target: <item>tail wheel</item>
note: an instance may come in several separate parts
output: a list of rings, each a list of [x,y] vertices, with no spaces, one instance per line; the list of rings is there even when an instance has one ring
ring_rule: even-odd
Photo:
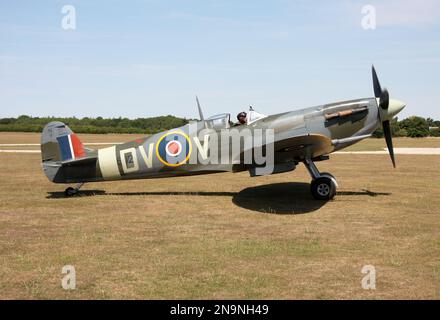
[[[65,193],[64,191],[66,197],[70,197],[75,195],[76,193],[77,195],[77,191],[76,189],[72,187],[69,187],[65,189]]]
[[[333,199],[336,194],[336,191],[337,187],[334,181],[334,178],[327,176],[322,176],[312,181],[311,186],[311,192],[314,198],[318,200],[329,200]]]

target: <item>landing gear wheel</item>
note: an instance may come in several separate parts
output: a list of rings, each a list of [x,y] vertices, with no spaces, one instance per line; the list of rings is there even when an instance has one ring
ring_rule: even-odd
[[[70,197],[73,196],[77,194],[77,189],[73,188],[74,187],[69,187],[65,189],[65,193],[64,191],[66,197]]]
[[[327,177],[331,178],[333,182],[336,187],[336,189],[339,188],[339,185],[335,177],[331,174],[327,172],[323,172],[319,174],[322,176],[320,177]]]
[[[327,176],[322,176],[312,181],[311,186],[311,192],[314,198],[318,200],[332,200],[336,194],[336,191],[337,187],[334,181],[331,177]]]
[[[321,174],[320,172],[321,176],[326,176],[336,180],[336,178],[331,174],[327,172],[321,172]]]

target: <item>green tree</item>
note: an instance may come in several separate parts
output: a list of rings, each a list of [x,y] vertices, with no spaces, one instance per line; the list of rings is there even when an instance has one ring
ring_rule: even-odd
[[[430,132],[429,131],[429,126],[427,120],[421,117],[413,116],[412,116],[400,122],[400,127],[406,130],[407,132],[408,137],[415,137],[413,138],[421,137],[425,137],[429,136]]]
[[[436,129],[432,129],[430,132],[430,135],[434,137],[440,137],[440,128],[434,128]]]

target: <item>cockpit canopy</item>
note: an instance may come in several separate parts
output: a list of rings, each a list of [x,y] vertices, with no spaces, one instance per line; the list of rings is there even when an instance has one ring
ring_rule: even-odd
[[[222,129],[226,129],[230,128],[231,124],[230,119],[230,114],[228,113],[223,113],[216,115],[212,116],[205,120],[207,128],[210,128],[216,130]],[[257,112],[252,109],[247,112],[246,120],[246,124],[243,125],[249,125],[254,123],[262,119],[268,117],[265,115]]]
[[[230,127],[230,114],[228,113],[222,113],[224,114],[220,114],[209,117],[206,121],[206,124],[208,128],[215,129],[226,129]]]
[[[257,112],[252,109],[253,110],[248,111],[247,116],[247,125],[249,125],[259,120],[268,117],[265,115]]]

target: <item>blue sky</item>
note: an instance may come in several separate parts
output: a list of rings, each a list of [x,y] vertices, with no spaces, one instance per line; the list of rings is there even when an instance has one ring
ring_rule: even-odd
[[[195,94],[199,96],[206,115],[227,112],[234,114],[252,105],[260,112],[270,114],[347,99],[373,96],[370,65],[375,63],[382,85],[388,88],[392,97],[405,101],[408,105],[401,116],[418,115],[440,119],[440,1],[433,0],[347,1],[235,1],[231,0],[177,1],[98,1],[82,0],[48,1],[0,0],[0,118],[24,114],[38,116],[145,117],[168,114],[187,117],[197,117]],[[376,7],[377,25],[376,30],[363,30],[361,8],[368,3]],[[73,5],[76,9],[76,29],[66,31],[61,26],[63,5]]]

